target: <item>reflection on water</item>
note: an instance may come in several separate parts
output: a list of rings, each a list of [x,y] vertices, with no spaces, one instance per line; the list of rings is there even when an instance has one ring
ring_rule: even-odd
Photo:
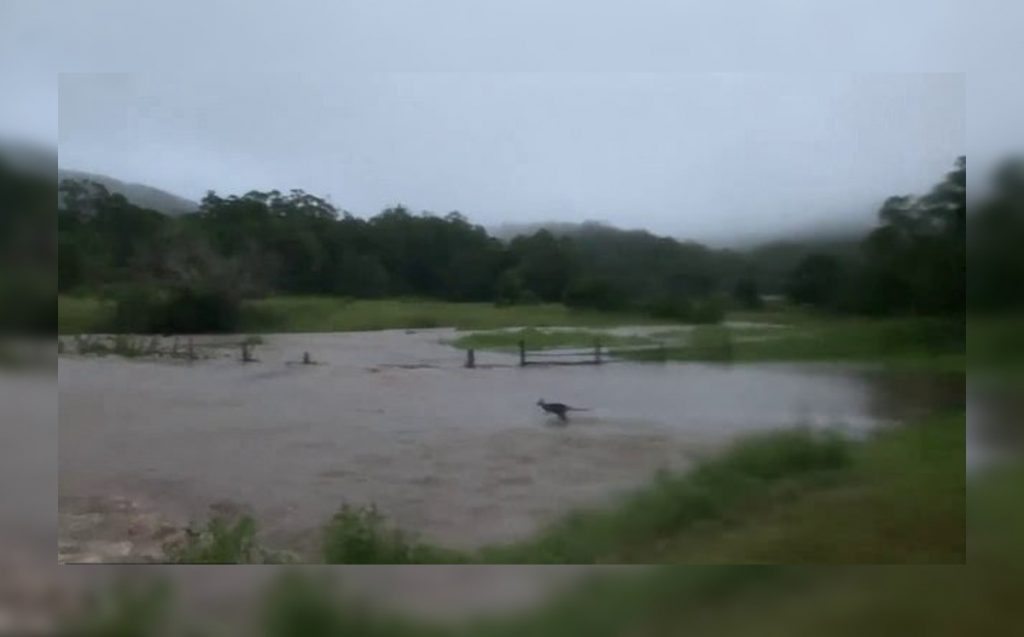
[[[230,352],[219,358],[193,363],[62,356],[59,363],[60,502],[62,551],[68,560],[87,559],[90,550],[128,560],[154,548],[164,533],[190,519],[206,518],[211,505],[251,510],[261,522],[267,543],[309,551],[317,530],[342,503],[375,503],[396,525],[434,543],[463,549],[522,537],[571,508],[595,503],[645,482],[660,468],[681,469],[740,433],[794,425],[837,426],[855,432],[922,413],[939,405],[963,405],[963,377],[888,374],[862,367],[831,365],[734,365],[613,363],[601,366],[463,369],[461,353],[443,344],[450,330],[273,336],[255,349],[259,363],[241,365]],[[540,398],[588,408],[565,427],[555,426],[534,404]],[[514,357],[487,353],[487,362],[514,362]],[[320,365],[296,365],[307,350]],[[154,540],[124,543],[125,533]]]

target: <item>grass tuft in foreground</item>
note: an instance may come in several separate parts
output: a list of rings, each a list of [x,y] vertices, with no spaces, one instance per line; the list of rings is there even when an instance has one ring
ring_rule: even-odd
[[[208,522],[206,528],[199,531],[189,530],[185,540],[165,547],[170,562],[200,564],[268,563],[276,561],[270,553],[260,547],[256,541],[256,523],[250,516],[241,516],[235,519],[223,517],[215,517]]]
[[[415,543],[398,530],[387,526],[384,518],[374,506],[355,507],[345,504],[324,529],[322,549],[324,562],[336,564],[402,564],[459,561],[456,554]]]

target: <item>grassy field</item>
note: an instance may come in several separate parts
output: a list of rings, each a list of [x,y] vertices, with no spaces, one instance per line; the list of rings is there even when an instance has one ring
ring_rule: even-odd
[[[964,413],[939,415],[876,433],[864,442],[852,442],[831,433],[799,429],[756,435],[743,439],[720,455],[707,459],[693,471],[675,475],[665,474],[611,507],[573,512],[536,536],[518,542],[462,553],[421,544],[391,528],[374,509],[343,508],[324,529],[322,560],[332,563],[686,563],[824,563],[963,563],[966,555]],[[233,526],[221,523],[196,541],[201,545],[177,549],[176,555],[190,555],[197,561],[224,562],[247,561],[253,553],[254,525],[244,520]]]
[[[58,334],[80,334],[105,331],[103,326],[109,323],[113,315],[114,309],[114,303],[103,301],[95,297],[84,297],[59,295],[57,304],[58,318]]]
[[[544,304],[502,307],[489,303],[461,303],[416,299],[360,300],[330,297],[271,297],[267,299],[248,301],[243,304],[239,333],[262,332],[310,332],[365,331],[389,329],[419,329],[437,327],[453,327],[461,329],[492,329],[512,327],[567,326],[598,327],[660,323],[641,314],[572,310],[560,304]],[[113,312],[113,304],[90,297],[63,296],[58,297],[58,332],[63,334],[103,332]]]

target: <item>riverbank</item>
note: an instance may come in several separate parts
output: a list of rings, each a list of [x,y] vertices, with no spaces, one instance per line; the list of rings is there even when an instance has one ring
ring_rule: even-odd
[[[321,559],[330,563],[804,563],[827,564],[870,563],[963,563],[966,555],[964,433],[964,413],[942,414],[875,432],[859,443],[834,434],[800,429],[748,436],[684,474],[661,474],[654,483],[632,493],[615,506],[576,511],[528,540],[466,552],[427,545],[391,528],[373,507],[345,507],[324,527]],[[217,520],[187,544],[171,551],[172,559],[188,562],[230,562],[268,559],[254,544],[255,524],[249,517],[231,522]]]

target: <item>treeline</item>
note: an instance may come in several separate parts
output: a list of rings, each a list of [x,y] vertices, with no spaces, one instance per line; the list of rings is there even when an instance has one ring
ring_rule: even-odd
[[[321,294],[357,297],[410,296],[504,304],[563,302],[572,307],[643,311],[678,320],[718,321],[740,261],[737,255],[642,232],[629,232],[587,223],[572,236],[557,236],[544,230],[503,243],[456,212],[440,217],[395,206],[365,221],[338,209],[324,199],[299,191],[250,192],[242,196],[222,197],[209,192],[197,213],[172,217],[141,208],[94,182],[64,181],[60,186],[58,283],[61,292],[86,291],[119,299],[115,329],[149,331],[230,330],[240,299],[268,294]],[[757,302],[756,284],[748,280],[742,302]]]
[[[786,285],[787,294],[792,301],[828,310],[879,315],[906,314],[929,315],[954,315],[964,313],[967,275],[966,253],[967,215],[966,180],[966,158],[960,157],[951,172],[929,192],[920,196],[894,196],[885,201],[878,213],[879,225],[860,242],[858,250],[849,255],[809,254],[800,261],[793,270]]]
[[[212,331],[232,329],[241,299],[272,294],[324,294],[356,297],[413,296],[504,304],[562,302],[573,307],[646,312],[669,320],[716,322],[728,306],[760,307],[765,292],[784,293],[793,302],[839,313],[963,315],[966,291],[966,160],[960,157],[952,170],[928,194],[890,198],[880,209],[878,228],[840,250],[815,251],[813,246],[780,278],[778,255],[768,251],[737,252],[589,223],[558,235],[544,229],[503,242],[457,213],[440,216],[394,207],[368,219],[357,218],[325,200],[301,191],[252,192],[227,198],[209,192],[197,213],[172,217],[141,208],[93,182],[65,181],[60,184],[58,285],[61,292],[83,291],[119,299],[116,329],[140,331]],[[978,205],[971,253],[981,272],[1021,275],[1021,252],[1008,237],[1022,237],[1019,196],[1020,182],[1003,176],[996,194]],[[994,309],[1018,303],[1022,292],[985,275],[988,285],[972,285],[972,302]]]

